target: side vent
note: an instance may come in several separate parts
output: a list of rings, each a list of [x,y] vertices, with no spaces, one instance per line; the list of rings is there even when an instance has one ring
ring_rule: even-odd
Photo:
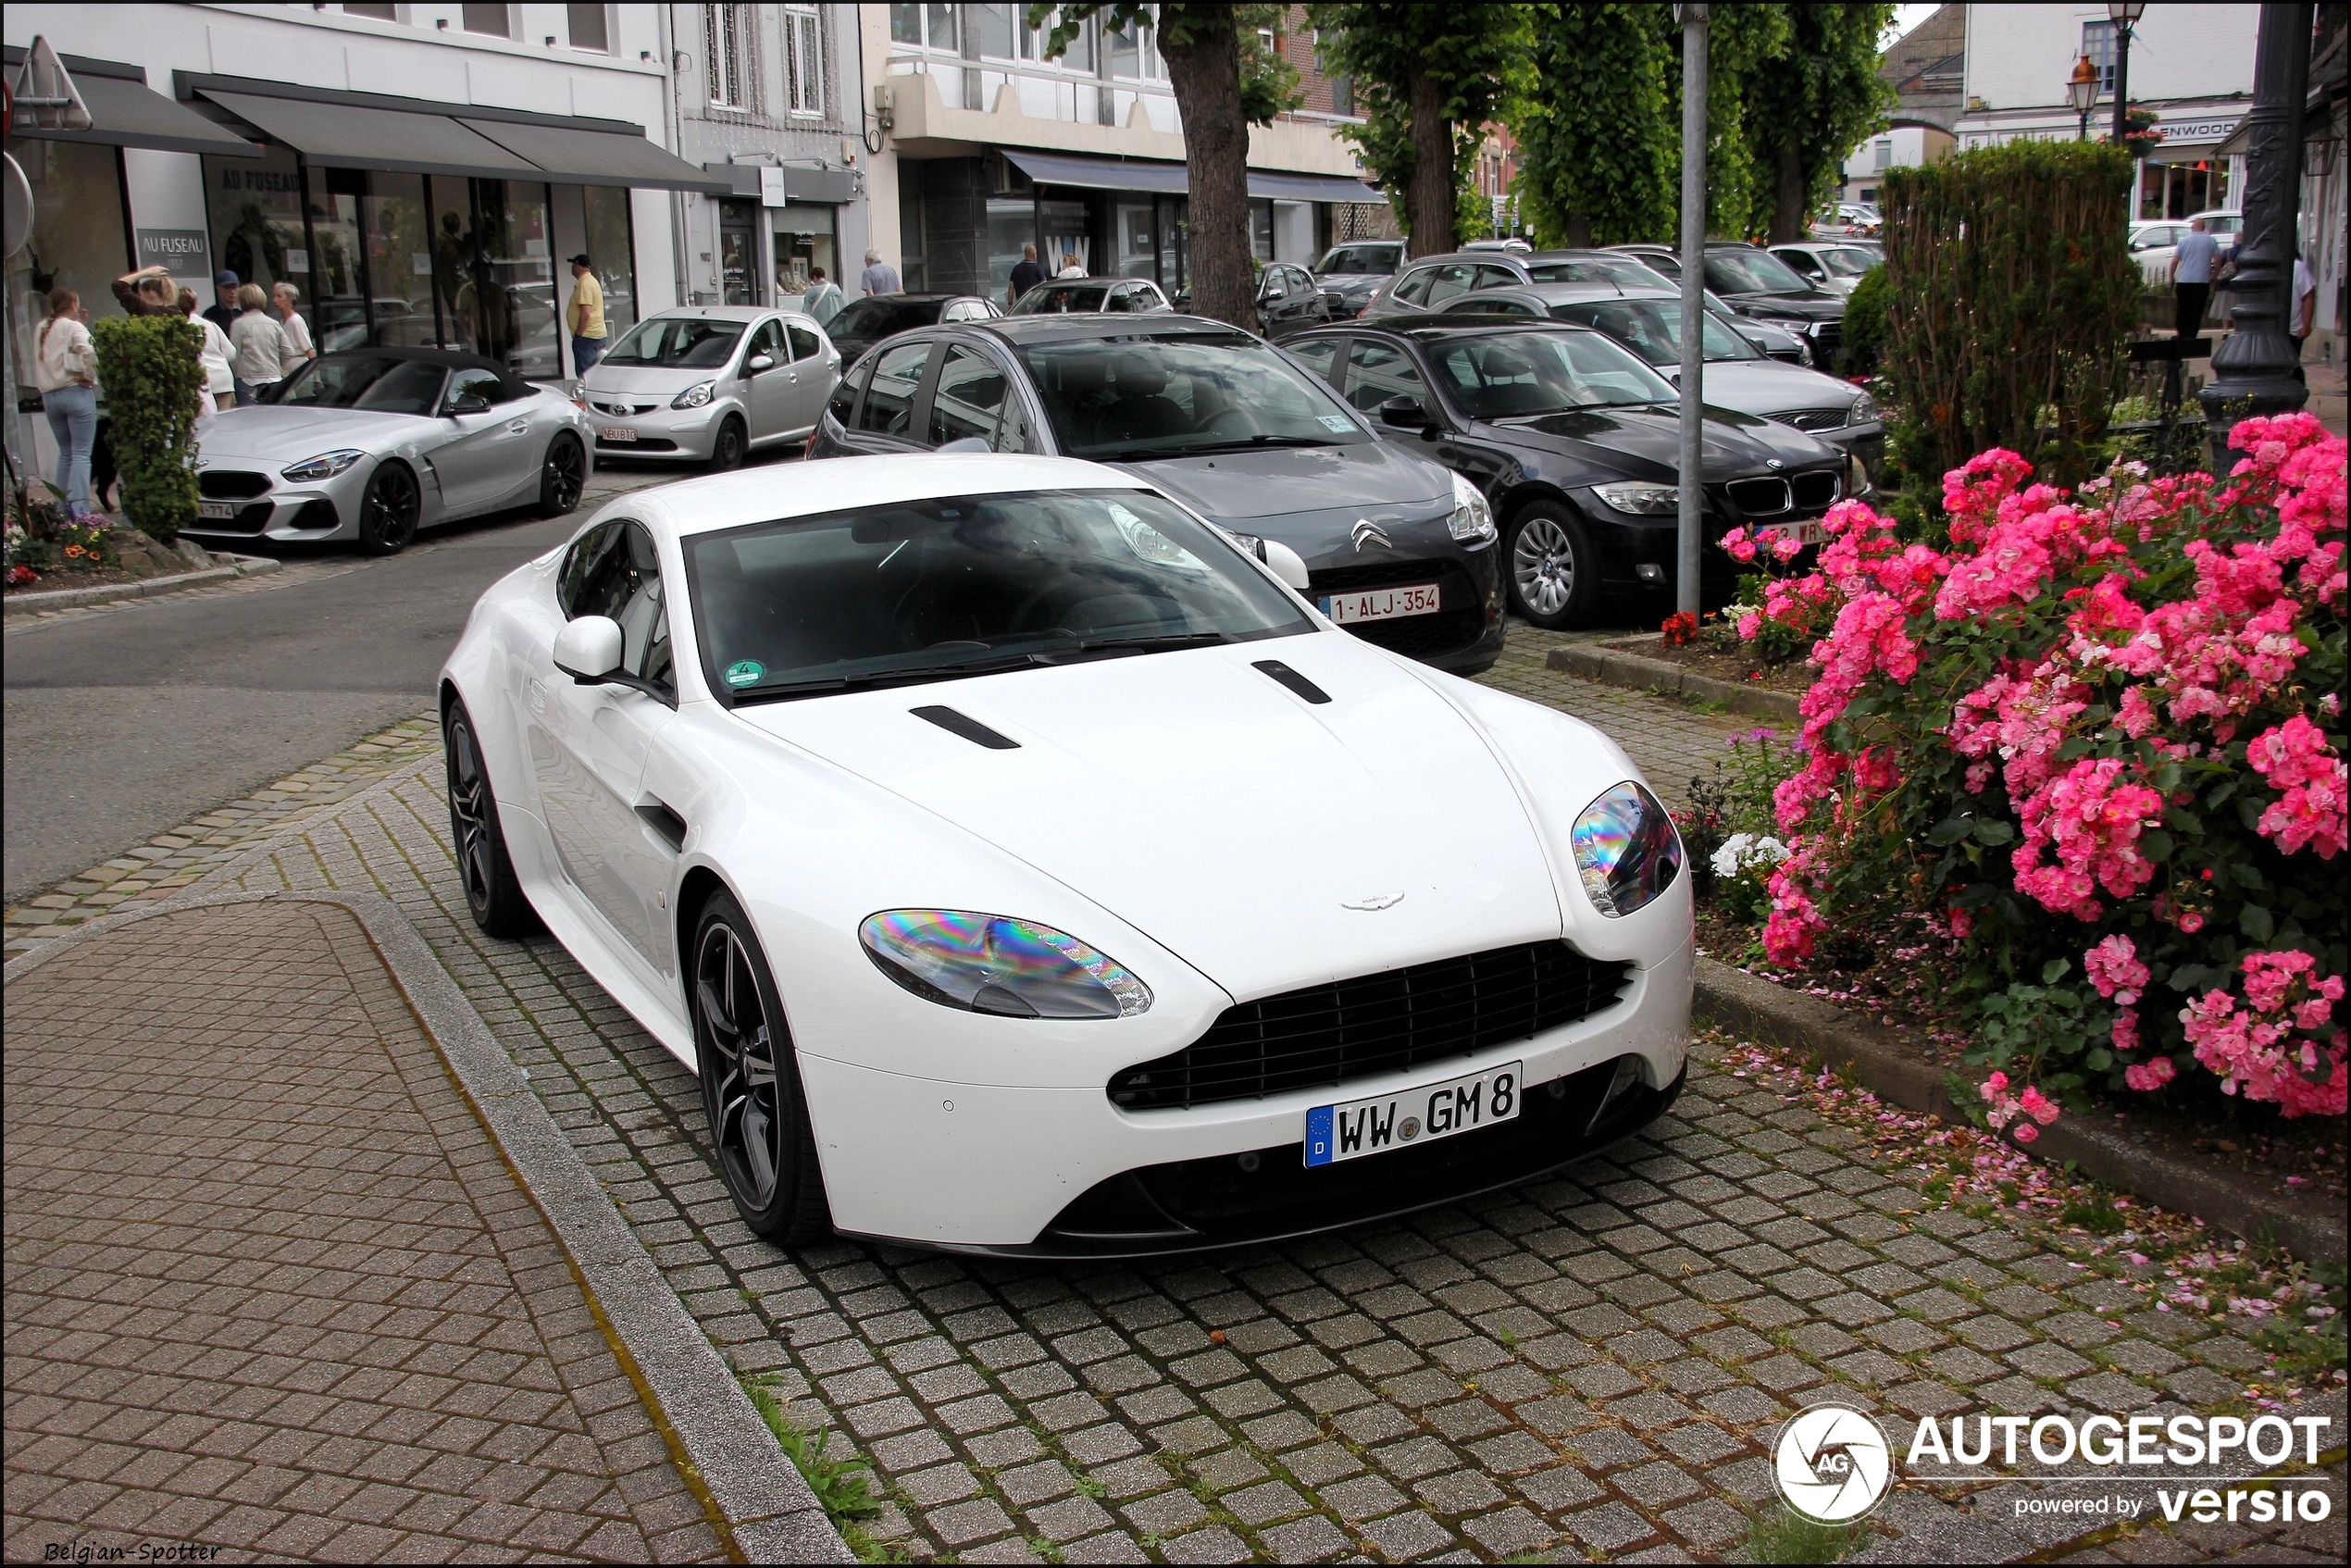
[[[988,749],[1018,749],[1019,743],[973,718],[949,706],[932,705],[909,710],[913,716],[926,720],[950,732]]]
[[[1332,701],[1331,697],[1310,679],[1281,662],[1274,659],[1254,662],[1255,667],[1311,704],[1325,704]]]

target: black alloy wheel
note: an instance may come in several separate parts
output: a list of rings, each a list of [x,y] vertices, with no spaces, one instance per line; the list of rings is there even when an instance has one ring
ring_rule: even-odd
[[[538,918],[521,887],[507,851],[494,797],[467,711],[460,701],[452,704],[444,719],[445,763],[453,839],[457,868],[471,917],[485,934],[504,940],[527,936],[540,928]]]
[[[1530,623],[1549,630],[1573,629],[1589,623],[1598,598],[1598,564],[1583,526],[1563,504],[1541,500],[1526,506],[1513,517],[1506,533],[1505,566],[1511,606]]]
[[[690,978],[698,1065],[711,1137],[722,1178],[740,1215],[753,1232],[779,1246],[799,1246],[831,1233],[830,1216],[789,1031],[771,977],[747,917],[729,893],[713,893],[697,925]]]
[[[367,487],[362,502],[359,543],[365,554],[385,555],[396,554],[412,542],[417,529],[421,497],[416,476],[405,465],[393,460],[380,463]]]
[[[743,462],[747,448],[747,433],[741,419],[729,415],[722,423],[714,442],[710,467],[714,471],[727,471],[739,467]]]
[[[539,509],[541,516],[555,517],[569,513],[578,504],[586,480],[586,459],[583,446],[578,437],[567,431],[559,433],[551,443],[542,465]]]

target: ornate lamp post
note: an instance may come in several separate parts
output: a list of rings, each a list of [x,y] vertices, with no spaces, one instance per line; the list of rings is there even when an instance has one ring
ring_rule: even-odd
[[[2238,419],[2297,410],[2307,399],[2287,330],[2291,277],[2297,242],[2304,116],[2311,41],[2312,9],[2309,4],[2263,4],[2260,12],[2253,105],[2250,108],[2244,229],[2235,253],[2237,302],[2231,312],[2233,332],[2212,355],[2212,380],[2197,392],[2208,422],[2215,472],[2226,472],[2228,433]]]
[[[2086,142],[2087,121],[2097,93],[2097,73],[2084,54],[2079,59],[2068,84],[2069,97],[2078,118],[2077,141]]]
[[[2133,28],[2145,10],[2145,0],[2109,0],[2108,10],[2113,26],[2116,54],[2112,141],[2116,146],[2128,146],[2128,58]],[[2134,221],[2140,217],[2144,179],[2142,164],[2134,153],[2128,220]]]

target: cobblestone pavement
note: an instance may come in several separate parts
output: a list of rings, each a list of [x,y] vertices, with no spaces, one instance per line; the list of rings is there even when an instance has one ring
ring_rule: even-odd
[[[552,1553],[629,1561],[703,1561],[721,1556],[719,1543],[579,1290],[558,1243],[444,1070],[355,917],[317,904],[243,904],[169,914],[106,933],[10,983],[6,998],[6,1556],[195,1539],[244,1558],[436,1561]]]

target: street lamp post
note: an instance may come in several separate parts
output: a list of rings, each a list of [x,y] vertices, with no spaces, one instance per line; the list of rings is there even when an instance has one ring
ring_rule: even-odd
[[[2286,330],[2298,230],[2304,108],[2307,89],[2312,19],[2310,4],[2262,4],[2260,10],[2253,103],[2247,116],[2247,170],[2243,229],[2236,250],[2232,332],[2211,356],[2212,378],[2197,393],[2206,412],[2216,473],[2228,457],[2227,437],[2236,420],[2297,410],[2307,402],[2307,388],[2296,378],[2296,355]]]
[[[2077,141],[2086,142],[2087,121],[2096,99],[2097,89],[2097,73],[2085,54],[2080,56],[2068,84],[2069,96],[2078,118]]]
[[[2145,0],[2109,0],[2108,10],[2113,26],[2116,55],[2114,94],[2113,141],[2117,146],[2124,145],[2127,131],[2128,72],[2128,56],[2133,26],[2145,11]],[[2134,191],[2133,218],[2136,217],[2136,194]]]
[[[1676,559],[1676,610],[1696,616],[1700,611],[1701,542],[1705,503],[1702,491],[1703,376],[1702,334],[1698,325],[1705,320],[1704,268],[1707,224],[1706,165],[1710,54],[1709,6],[1685,3],[1675,7],[1684,40],[1681,249],[1678,519]]]

